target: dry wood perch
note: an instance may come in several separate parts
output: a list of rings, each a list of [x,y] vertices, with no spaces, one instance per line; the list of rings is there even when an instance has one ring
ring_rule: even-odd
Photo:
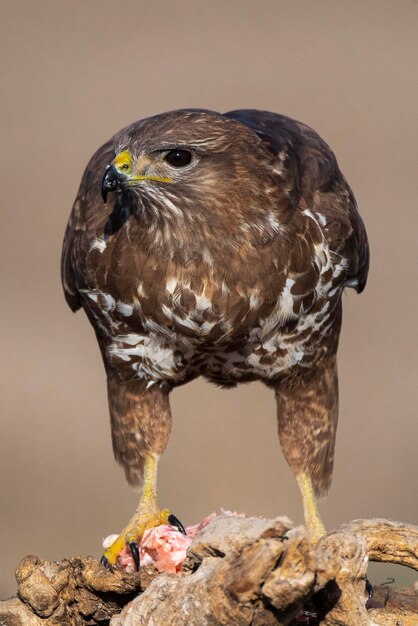
[[[153,567],[145,567],[137,574],[106,570],[92,557],[75,557],[56,563],[42,560],[32,556],[26,557],[17,568],[18,596],[0,603],[0,626],[143,626],[271,626],[276,625],[307,626],[418,626],[418,589],[399,590],[382,587],[375,588],[373,597],[366,608],[365,580],[368,560],[398,563],[418,570],[418,528],[386,520],[358,520],[345,525],[324,537],[317,546],[310,544],[304,527],[293,527],[287,517],[273,520],[218,516],[195,539],[189,549],[182,576],[158,574]]]

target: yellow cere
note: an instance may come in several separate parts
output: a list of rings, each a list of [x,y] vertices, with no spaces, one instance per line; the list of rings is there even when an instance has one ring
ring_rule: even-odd
[[[149,180],[158,182],[169,183],[173,182],[172,178],[153,175],[141,175],[135,174],[131,175],[132,173],[134,162],[131,154],[127,149],[117,155],[113,161],[113,164],[119,172],[128,175],[131,181]]]
[[[127,173],[131,171],[133,163],[132,155],[127,149],[117,155],[113,161],[113,163],[118,170]]]

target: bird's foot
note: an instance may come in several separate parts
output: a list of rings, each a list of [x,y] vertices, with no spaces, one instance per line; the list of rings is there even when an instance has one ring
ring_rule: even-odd
[[[168,509],[156,510],[150,513],[136,513],[114,542],[108,547],[104,551],[101,561],[102,564],[107,567],[115,566],[117,562],[117,558],[124,549],[128,548],[131,553],[138,571],[140,563],[139,545],[144,534],[148,530],[158,526],[167,524],[175,527],[184,534],[186,534],[184,527],[180,521]]]

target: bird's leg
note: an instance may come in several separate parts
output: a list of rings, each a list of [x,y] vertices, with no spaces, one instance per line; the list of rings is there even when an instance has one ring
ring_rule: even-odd
[[[136,513],[137,515],[139,512],[153,514],[157,511],[156,484],[157,482],[158,457],[151,454],[145,459],[144,470],[144,481],[143,488],[139,504]]]
[[[158,460],[166,446],[171,426],[171,415],[169,403],[169,389],[156,384],[150,387],[142,382],[135,384],[124,384],[109,370],[108,375],[108,391],[114,453],[117,460],[123,465],[128,482],[135,486],[142,483],[142,490],[139,504],[134,515],[110,547],[105,549],[102,560],[104,564],[114,565],[120,552],[128,546],[138,568],[139,560],[138,544],[147,529],[166,524],[176,526],[181,532],[185,533],[183,526],[167,509],[160,510],[157,505],[156,489]]]
[[[143,487],[139,503],[134,515],[110,547],[106,548],[101,562],[114,565],[120,552],[127,546],[131,549],[132,554],[138,568],[139,565],[139,552],[137,546],[146,530],[160,525],[169,524],[175,526],[185,534],[185,531],[182,525],[172,513],[167,509],[160,510],[157,505],[156,488],[157,477],[158,455],[149,454],[146,458],[144,466],[144,478]]]
[[[317,542],[320,537],[326,533],[318,512],[315,496],[326,495],[331,482],[338,411],[338,387],[336,361],[335,356],[331,355],[306,371],[298,371],[293,377],[278,382],[275,388],[278,412],[279,439],[286,459],[295,475],[302,495],[305,520],[309,536],[313,542]]]
[[[305,473],[301,473],[296,477],[302,497],[305,522],[309,536],[313,543],[317,543],[318,541],[326,532],[325,528],[319,514],[311,478]]]

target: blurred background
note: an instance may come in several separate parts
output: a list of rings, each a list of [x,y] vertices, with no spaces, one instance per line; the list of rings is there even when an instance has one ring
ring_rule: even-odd
[[[167,110],[191,106],[224,111],[237,108],[260,108],[283,113],[313,126],[335,151],[341,168],[353,188],[369,233],[372,255],[369,285],[360,297],[350,290],[344,297],[345,314],[339,356],[341,389],[340,414],[333,487],[321,510],[327,529],[358,517],[384,517],[418,523],[417,418],[417,298],[416,105],[418,93],[416,76],[418,3],[411,0],[292,1],[278,0],[118,0],[38,0],[34,2],[1,0],[1,213],[0,244],[2,357],[0,367],[1,436],[0,441],[0,599],[15,592],[14,567],[28,553],[55,560],[76,554],[100,555],[103,536],[121,529],[137,505],[137,495],[127,484],[112,455],[104,372],[95,337],[83,313],[72,315],[64,300],[58,272],[63,232],[85,165],[93,152],[113,134],[132,121]],[[263,516],[287,515],[298,524],[303,518],[297,485],[281,454],[276,434],[275,402],[272,392],[255,383],[226,392],[199,380],[173,392],[174,429],[160,466],[159,501],[189,525],[221,507]],[[398,584],[409,580],[402,568],[391,568]],[[383,582],[388,572],[380,568],[372,582]]]

